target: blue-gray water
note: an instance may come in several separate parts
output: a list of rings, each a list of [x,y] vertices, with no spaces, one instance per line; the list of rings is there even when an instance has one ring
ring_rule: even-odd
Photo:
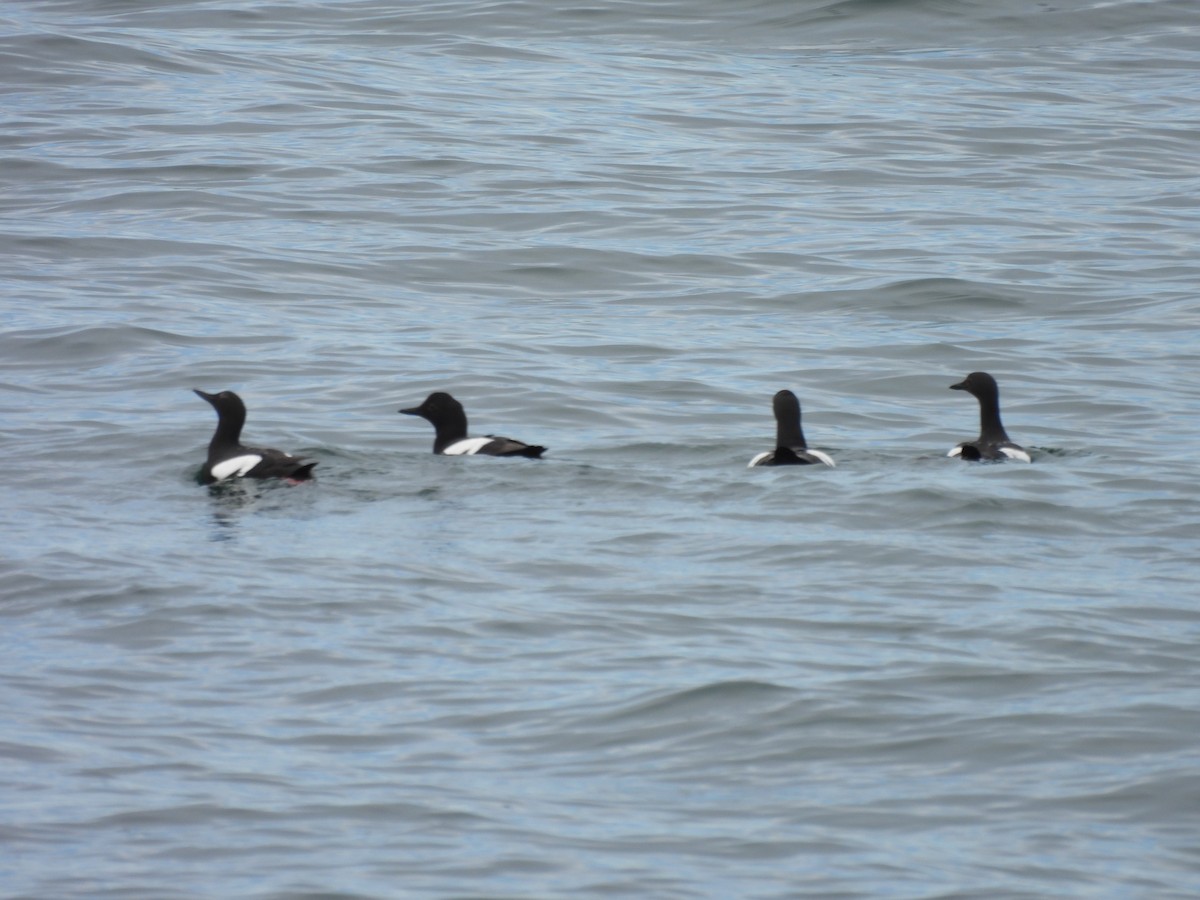
[[[1200,891],[1199,327],[1200,323],[1200,13],[1188,2],[966,2],[635,0],[628,2],[107,2],[14,0],[0,9],[0,494],[0,895],[33,898],[382,898],[1195,897]],[[238,390],[251,408],[245,438],[319,458],[317,483],[204,489],[193,481],[216,419],[190,388]],[[395,414],[438,388],[461,397],[475,427],[551,446],[545,462],[434,458],[427,423]],[[978,428],[975,401],[947,387],[978,368],[998,376],[1009,433],[1036,453],[1034,465],[965,465],[943,454]],[[838,469],[746,470],[747,459],[772,445],[771,395],[785,386],[801,396],[809,442],[837,457]]]

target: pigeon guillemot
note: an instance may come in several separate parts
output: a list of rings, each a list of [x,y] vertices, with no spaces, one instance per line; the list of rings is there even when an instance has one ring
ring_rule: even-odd
[[[246,419],[246,406],[236,393],[227,390],[213,395],[197,389],[195,393],[213,406],[218,416],[217,427],[208,449],[208,456],[198,479],[205,484],[211,484],[238,477],[259,478],[282,478],[294,481],[305,481],[313,478],[312,469],[319,463],[309,462],[280,450],[245,447],[240,442],[240,435]]]
[[[481,455],[515,457],[540,458],[547,448],[542,446],[532,445],[510,438],[491,435],[474,438],[468,437],[467,418],[462,404],[446,392],[434,392],[418,407],[398,410],[402,414],[419,416],[430,422],[435,427],[434,453],[444,455]]]
[[[984,372],[973,372],[962,381],[949,387],[954,390],[965,390],[979,400],[981,429],[980,435],[976,440],[961,442],[949,451],[948,456],[971,461],[1009,459],[1031,462],[1031,456],[1025,449],[1010,440],[1002,424],[999,411],[998,386],[993,376]]]
[[[748,467],[790,465],[823,464],[832,467],[836,466],[833,459],[822,451],[808,449],[801,427],[801,415],[800,404],[794,393],[789,390],[781,390],[774,395],[773,407],[777,425],[776,450],[759,453],[751,460]]]

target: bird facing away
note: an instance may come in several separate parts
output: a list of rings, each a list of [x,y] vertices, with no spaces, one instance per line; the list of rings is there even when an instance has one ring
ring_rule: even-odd
[[[468,423],[464,408],[456,399],[446,392],[435,392],[430,394],[420,406],[398,410],[402,414],[418,416],[430,422],[435,429],[433,453],[443,455],[484,455],[491,456],[539,458],[547,450],[544,446],[530,445],[518,440],[505,437],[490,435],[474,438],[468,437]]]
[[[949,451],[948,456],[970,461],[1014,459],[1026,462],[1032,462],[1030,454],[1023,448],[1010,440],[1001,422],[997,383],[993,376],[984,372],[972,372],[961,382],[951,385],[949,389],[966,391],[976,397],[980,406],[980,436],[975,440],[961,442]]]
[[[240,435],[246,419],[246,408],[240,397],[232,391],[224,391],[213,395],[197,389],[195,393],[213,406],[218,416],[218,423],[208,449],[208,456],[198,479],[205,484],[212,484],[234,478],[281,478],[296,482],[313,479],[312,469],[319,463],[306,461],[280,450],[247,447],[240,443]]]
[[[801,427],[801,412],[799,400],[792,391],[784,389],[776,393],[773,399],[773,408],[776,421],[776,448],[772,451],[765,451],[755,456],[747,467],[821,464],[832,467],[836,465],[832,458],[821,451],[808,449]]]

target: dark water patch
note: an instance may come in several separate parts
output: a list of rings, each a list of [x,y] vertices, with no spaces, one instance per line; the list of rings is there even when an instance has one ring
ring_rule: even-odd
[[[60,327],[22,331],[11,331],[0,334],[0,350],[7,366],[24,369],[31,365],[56,368],[68,363],[73,366],[106,364],[127,356],[144,353],[150,348],[199,346],[204,339],[154,329],[123,325],[124,326]]]
[[[38,764],[43,763],[66,762],[66,755],[49,748],[30,745],[3,740],[0,744],[0,756],[15,763]]]
[[[12,49],[5,63],[23,74],[26,84],[37,85],[47,70],[55,74],[50,83],[93,84],[98,74],[101,82],[108,83],[118,79],[118,73],[127,74],[153,72],[196,75],[213,73],[213,69],[182,61],[176,53],[151,51],[145,44],[134,44],[115,35],[110,39],[65,34],[41,33],[11,37],[7,43]],[[87,82],[80,81],[86,74]],[[49,67],[46,61],[54,61]]]
[[[217,245],[203,245],[185,241],[158,240],[146,238],[114,238],[80,237],[5,235],[15,251],[35,258],[62,259],[84,259],[103,260],[131,258],[144,259],[155,257],[174,259],[213,254]]]
[[[688,717],[715,712],[727,704],[735,705],[750,702],[780,703],[791,692],[787,689],[773,684],[746,681],[711,684],[697,688],[669,692],[653,698],[632,704],[621,710],[610,713],[601,718],[599,722],[623,724],[628,721],[636,722],[646,719],[657,721],[672,717]]]

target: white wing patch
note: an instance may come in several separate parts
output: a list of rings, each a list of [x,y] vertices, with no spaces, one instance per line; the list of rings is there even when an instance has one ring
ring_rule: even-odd
[[[222,481],[232,477],[242,477],[262,461],[262,456],[258,454],[249,454],[228,459],[221,462],[212,467],[211,474],[218,481]]]
[[[836,464],[832,458],[823,452],[818,450],[809,449],[807,453],[816,458],[829,467],[836,467]]]
[[[802,451],[824,464],[830,467],[836,467],[834,460],[823,451],[809,449]],[[765,451],[756,455],[748,464],[748,468],[755,467],[763,463],[774,455],[774,451]]]
[[[1002,446],[999,449],[1002,454],[1009,459],[1018,460],[1028,463],[1032,462],[1030,454],[1023,449],[1015,446]]]
[[[479,437],[460,440],[449,446],[442,451],[442,455],[474,455],[491,442],[493,438],[487,437]]]

